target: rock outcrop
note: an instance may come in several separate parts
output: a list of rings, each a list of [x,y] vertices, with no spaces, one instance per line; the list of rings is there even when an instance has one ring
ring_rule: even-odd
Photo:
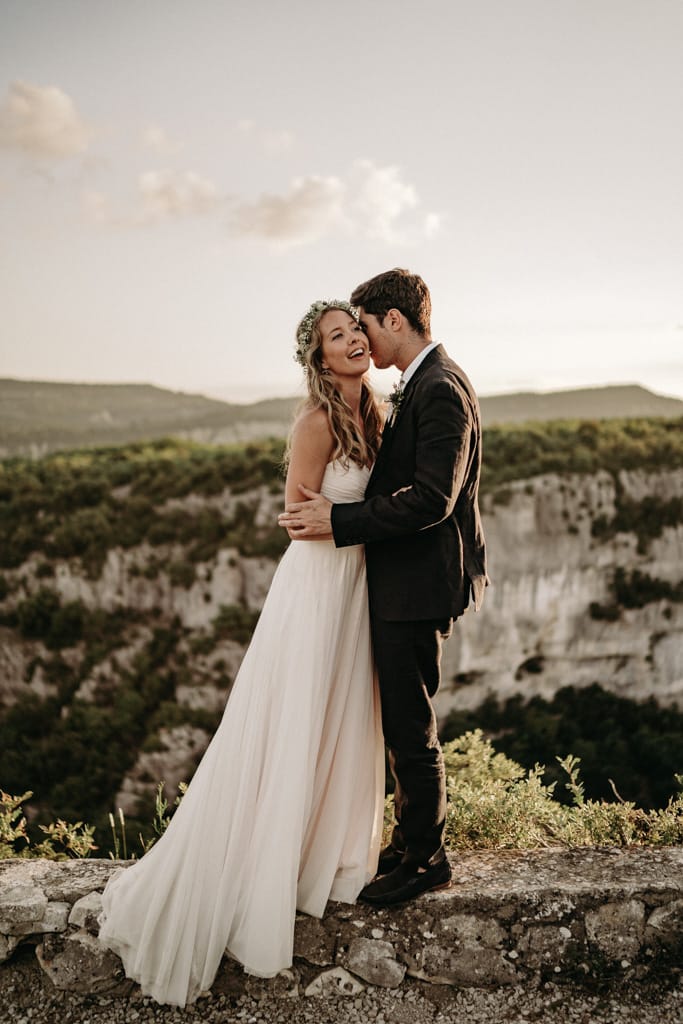
[[[552,474],[510,484],[501,493],[486,495],[482,503],[492,582],[480,613],[467,612],[444,648],[442,686],[436,700],[437,713],[443,718],[451,709],[476,708],[490,695],[502,700],[518,692],[525,697],[539,695],[549,699],[563,686],[581,687],[596,683],[620,696],[638,700],[655,697],[660,704],[683,703],[683,603],[661,600],[624,610],[613,620],[593,618],[590,605],[609,602],[615,569],[638,570],[675,587],[683,578],[683,524],[666,528],[641,552],[635,532],[619,532],[605,540],[593,535],[592,528],[597,518],[614,519],[617,498],[639,502],[651,496],[664,502],[683,497],[683,470],[668,473],[620,472],[616,478],[607,472],[563,477]]]

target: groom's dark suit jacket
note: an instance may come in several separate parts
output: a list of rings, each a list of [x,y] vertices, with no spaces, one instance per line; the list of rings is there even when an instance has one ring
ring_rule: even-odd
[[[370,610],[381,619],[400,621],[455,618],[465,610],[472,595],[478,609],[487,583],[485,545],[478,504],[478,491],[481,463],[481,424],[478,400],[465,373],[449,358],[440,344],[426,356],[406,385],[401,405],[393,423],[388,422],[363,501],[332,505],[332,530],[337,547],[365,543]]]

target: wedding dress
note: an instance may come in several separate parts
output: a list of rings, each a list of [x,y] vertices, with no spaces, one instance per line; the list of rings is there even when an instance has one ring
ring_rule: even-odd
[[[292,964],[294,924],[297,909],[321,918],[328,899],[351,903],[377,870],[384,797],[384,760],[378,696],[372,668],[363,545],[336,549],[333,541],[292,541],[278,567],[219,726],[166,832],[139,862],[114,874],[104,890],[99,941],[121,956],[127,976],[139,982],[143,992],[159,1002],[183,1006],[211,986],[224,951],[239,961],[249,973],[269,978]],[[334,503],[362,499],[370,471],[335,461],[327,465],[321,490]]]

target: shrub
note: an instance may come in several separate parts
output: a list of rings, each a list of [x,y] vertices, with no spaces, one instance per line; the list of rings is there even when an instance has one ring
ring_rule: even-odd
[[[676,775],[681,769],[681,736],[683,732],[683,712],[675,708],[659,707],[654,699],[638,702],[615,696],[596,684],[583,689],[563,688],[549,702],[538,696],[526,701],[519,695],[501,703],[491,698],[475,711],[453,712],[443,724],[440,737],[446,742],[468,730],[483,729],[497,751],[512,759],[528,771],[539,762],[546,765],[545,777],[560,786],[565,775],[558,766],[555,756],[580,756],[585,787],[590,798],[597,800],[613,797],[611,779],[621,795],[645,808],[663,807],[677,791]],[[560,802],[569,798],[562,788],[556,794]]]
[[[29,790],[17,798],[0,790],[0,858],[25,857],[39,857],[47,859],[62,860],[71,857],[86,857],[98,847],[93,843],[94,828],[79,821],[73,824],[60,820],[47,826],[40,826],[41,830],[48,837],[37,845],[31,846],[31,841],[26,829],[26,819],[23,815],[22,806],[33,794]]]
[[[483,449],[482,492],[494,491],[505,483],[546,473],[593,473],[599,470],[606,470],[615,475],[622,469],[669,470],[683,466],[683,420],[679,418],[633,418],[592,421],[565,420],[534,422],[487,428],[484,432]]]
[[[223,605],[213,622],[213,635],[214,643],[221,639],[230,639],[243,644],[248,644],[259,617],[259,612],[252,612],[243,606],[235,605]]]
[[[620,607],[615,603],[603,605],[598,602],[591,602],[589,606],[589,614],[591,618],[597,621],[606,621],[611,622],[618,621],[620,617]]]
[[[195,567],[191,562],[185,561],[176,561],[169,565],[167,570],[170,581],[173,586],[182,587],[186,589],[193,585],[196,576]]]
[[[543,784],[544,767],[537,765],[527,771],[495,750],[478,729],[444,745],[448,794],[445,836],[450,849],[479,849],[532,848],[551,845],[575,846],[648,844],[663,845],[683,842],[683,792],[679,792],[663,809],[647,812],[626,801],[586,800],[578,773],[579,759],[571,756],[558,760],[572,801],[568,806],[554,799],[555,782]]]
[[[649,603],[665,600],[676,602],[683,602],[683,579],[675,584],[651,576],[636,569],[629,572],[624,567],[616,567],[610,586],[615,600],[605,606],[593,601],[589,606],[589,613],[592,618],[597,620],[614,621],[619,620],[622,608],[633,609],[642,608]]]
[[[660,536],[665,528],[674,527],[683,522],[683,499],[678,497],[665,501],[655,496],[648,496],[639,502],[625,498],[617,488],[616,508],[615,515],[610,519],[603,515],[596,518],[592,523],[591,532],[594,537],[601,540],[608,540],[620,532],[634,532],[638,539],[638,553],[646,554],[650,541]]]

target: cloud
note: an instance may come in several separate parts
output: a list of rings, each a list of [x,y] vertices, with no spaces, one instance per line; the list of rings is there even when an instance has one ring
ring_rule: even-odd
[[[79,114],[71,98],[59,88],[53,86],[43,87],[18,81],[12,83],[0,109],[0,145],[26,153],[34,157],[53,160],[76,156],[86,151],[90,135],[89,130]]]
[[[227,200],[211,181],[191,171],[145,171],[138,179],[137,196],[117,201],[110,196],[96,189],[87,189],[82,192],[81,199],[82,210],[88,222],[99,227],[118,228],[134,228],[154,226],[164,221],[184,219],[208,215]]]
[[[242,119],[235,124],[238,135],[245,139],[251,140],[270,154],[277,154],[292,149],[295,137],[291,131],[284,129],[278,129],[262,128],[254,121],[250,119]]]
[[[287,194],[280,196],[266,194],[254,203],[238,203],[233,214],[232,224],[236,234],[291,244],[300,244],[317,240],[343,219],[342,209],[345,187],[339,179],[332,177],[309,176],[294,179]]]
[[[142,219],[156,221],[168,218],[204,215],[212,211],[224,201],[218,189],[211,181],[191,171],[167,171],[147,171],[140,176],[138,185],[143,205]]]
[[[370,238],[393,242],[398,240],[397,236],[404,214],[417,206],[419,201],[414,187],[401,181],[398,168],[393,166],[377,167],[371,160],[359,160],[354,163],[351,173],[349,184],[348,209],[350,217],[360,233]]]
[[[182,146],[168,135],[165,129],[157,125],[149,125],[143,132],[142,140],[145,147],[159,154],[167,155],[174,154],[180,151]]]
[[[333,233],[393,243],[434,237],[440,226],[439,214],[433,213],[423,214],[419,212],[420,200],[414,186],[402,180],[399,168],[393,166],[379,167],[369,160],[356,160],[345,178],[311,176],[294,179],[285,195],[266,194],[254,202],[242,202],[235,205],[232,218],[232,229],[239,235],[267,240],[290,245],[309,243]]]

